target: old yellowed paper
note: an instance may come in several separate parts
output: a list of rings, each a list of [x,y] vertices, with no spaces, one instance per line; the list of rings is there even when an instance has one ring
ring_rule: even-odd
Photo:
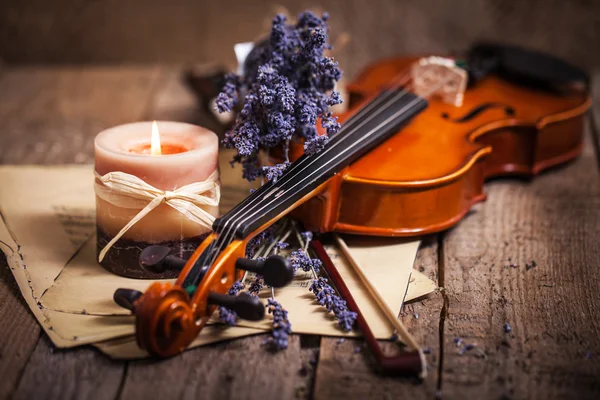
[[[115,305],[111,299],[115,289],[122,287],[144,290],[151,281],[122,278],[107,272],[96,263],[93,182],[93,172],[91,166],[71,166],[67,167],[0,167],[0,209],[3,218],[0,222],[0,249],[6,254],[11,269],[30,308],[55,345],[62,347],[68,347],[120,338],[118,346],[111,341],[98,346],[110,354],[133,343],[133,318],[127,311]],[[376,242],[367,245],[359,243],[353,248],[369,262],[367,268],[375,281],[380,282],[385,299],[398,312],[403,301],[424,295],[435,289],[435,284],[412,268],[419,242],[402,242],[397,240],[385,243],[382,249],[376,249]],[[342,331],[337,328],[336,323],[316,302],[308,287],[312,278],[309,274],[299,274],[290,287],[275,291],[275,298],[288,309],[294,332],[342,336]],[[205,330],[194,344],[199,345],[257,333],[270,328],[270,319],[256,324],[240,321],[240,326],[225,329],[220,325]],[[332,246],[328,251],[363,310],[369,309],[369,302],[345,261]],[[372,323],[377,336],[383,338],[391,336],[390,329],[373,309]],[[260,295],[265,300],[271,293],[266,291]]]

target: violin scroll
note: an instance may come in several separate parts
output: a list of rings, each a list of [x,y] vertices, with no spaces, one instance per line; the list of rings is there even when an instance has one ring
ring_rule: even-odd
[[[146,291],[134,304],[134,310],[136,317],[136,340],[139,346],[152,354],[162,357],[168,357],[180,353],[192,342],[209,318],[198,318],[191,305],[189,296],[182,288],[169,283],[155,282]]]

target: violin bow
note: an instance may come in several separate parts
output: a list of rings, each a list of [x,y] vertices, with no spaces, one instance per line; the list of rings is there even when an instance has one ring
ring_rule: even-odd
[[[354,269],[370,295],[376,302],[389,323],[393,326],[401,339],[412,351],[390,356],[384,354],[375,336],[342,277],[321,243],[316,239],[311,242],[312,249],[321,260],[327,273],[337,289],[347,303],[350,310],[357,313],[357,321],[368,345],[376,360],[379,367],[386,373],[391,373],[401,375],[416,375],[423,380],[427,374],[427,364],[421,347],[390,308],[372,283],[366,276],[363,270],[349,251],[348,247],[338,234],[333,235],[340,249]]]

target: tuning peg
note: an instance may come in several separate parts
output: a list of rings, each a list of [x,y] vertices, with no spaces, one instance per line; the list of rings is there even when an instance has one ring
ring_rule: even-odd
[[[264,260],[255,260],[243,258],[239,258],[236,262],[236,268],[257,273],[263,276],[265,283],[270,286],[278,288],[285,286],[292,281],[294,274],[293,268],[287,259],[277,255],[273,255]]]
[[[172,250],[171,248],[166,246],[153,245],[145,248],[141,253],[139,257],[139,262],[140,266],[148,271],[155,273],[161,273],[167,270],[173,270],[178,271],[182,270],[186,263],[186,260],[180,258],[170,254]]]
[[[144,294],[141,292],[136,290],[130,289],[118,288],[114,293],[113,298],[116,304],[133,312],[135,308],[135,301]]]
[[[258,321],[264,319],[265,308],[257,296],[253,296],[245,292],[241,293],[237,296],[227,295],[211,292],[207,299],[209,304],[223,306],[232,310],[241,318],[252,321]]]

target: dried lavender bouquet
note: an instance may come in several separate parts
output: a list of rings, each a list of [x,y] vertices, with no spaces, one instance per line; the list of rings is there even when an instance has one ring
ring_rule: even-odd
[[[260,178],[277,179],[289,165],[289,145],[292,140],[304,141],[304,152],[316,153],[327,143],[328,135],[335,133],[341,127],[328,108],[342,102],[340,93],[334,90],[336,82],[341,78],[342,73],[335,60],[324,55],[325,50],[331,49],[328,39],[327,12],[320,18],[310,11],[299,14],[296,24],[288,24],[286,17],[280,14],[273,19],[272,27],[269,37],[257,45],[249,55],[245,63],[245,75],[227,74],[223,91],[217,96],[216,109],[220,112],[229,112],[241,102],[241,109],[231,130],[227,132],[223,141],[226,148],[236,148],[237,153],[232,162],[242,164],[244,177],[251,181]],[[276,166],[262,166],[259,157],[260,151],[269,151],[276,148],[282,152],[284,161]],[[327,133],[319,137],[316,126],[318,120]]]
[[[280,14],[273,19],[271,31],[267,39],[258,44],[249,55],[244,66],[244,75],[228,74],[223,90],[217,97],[216,108],[218,112],[230,112],[236,107],[240,109],[232,129],[226,133],[223,143],[228,148],[235,148],[237,153],[232,162],[242,164],[244,178],[250,181],[258,179],[277,180],[290,165],[290,143],[294,141],[303,142],[304,152],[311,155],[318,152],[327,144],[328,136],[337,132],[340,127],[336,117],[329,111],[330,107],[342,102],[340,94],[335,88],[336,82],[342,77],[342,72],[334,59],[323,54],[332,47],[328,42],[327,12],[320,18],[309,10],[299,15],[295,24],[289,24],[285,16]],[[295,224],[290,229],[288,221],[284,221],[276,227],[270,228],[253,239],[247,248],[248,256],[256,258],[277,253],[288,246],[286,239],[294,230],[300,248],[288,252],[294,270],[311,271],[315,278],[309,290],[315,294],[317,302],[335,315],[342,330],[350,331],[356,319],[356,314],[348,310],[345,303],[327,283],[327,279],[318,276],[321,265],[320,260],[310,259],[307,249],[313,233],[307,232],[300,234]],[[276,350],[287,348],[289,335],[292,331],[287,312],[276,300],[273,289],[267,305],[268,312],[273,315],[272,337],[266,341]],[[232,287],[230,294],[236,294],[247,287],[251,294],[257,295],[265,284],[260,276],[254,276],[251,284],[246,284],[247,275],[241,281]],[[267,153],[274,149],[282,154],[282,162],[272,166],[262,164],[259,156],[262,150]],[[233,311],[220,307],[219,316],[224,323],[235,326],[236,316]],[[316,130],[318,121],[325,130],[320,136]]]

